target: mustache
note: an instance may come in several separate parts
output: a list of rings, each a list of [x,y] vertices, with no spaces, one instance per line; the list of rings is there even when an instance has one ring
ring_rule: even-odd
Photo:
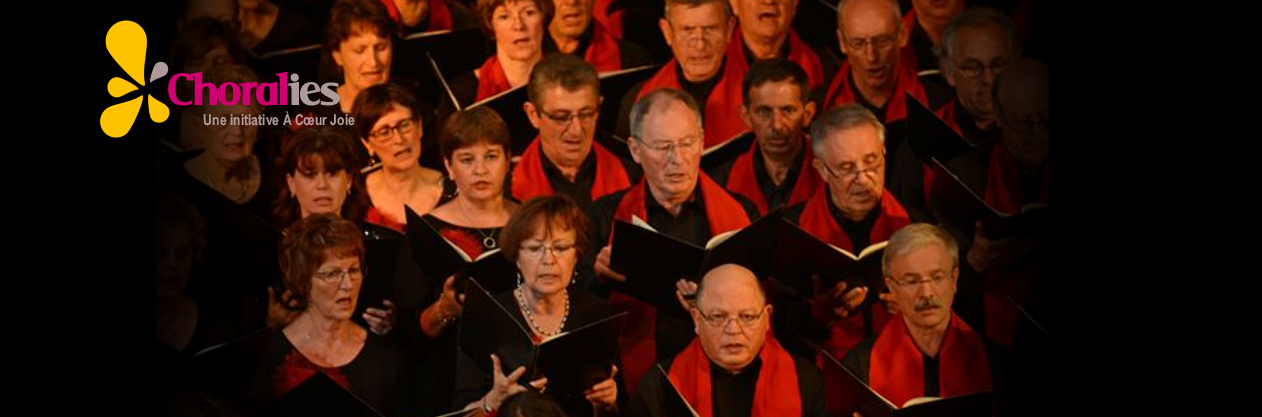
[[[937,298],[926,298],[917,300],[914,306],[914,310],[918,312],[931,308],[938,307],[944,307],[942,300]]]

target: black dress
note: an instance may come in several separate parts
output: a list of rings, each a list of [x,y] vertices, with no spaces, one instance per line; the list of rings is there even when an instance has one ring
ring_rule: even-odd
[[[389,416],[398,415],[396,383],[399,371],[398,361],[399,351],[392,339],[381,337],[369,332],[362,349],[355,358],[345,365],[334,368],[323,368],[312,363],[292,345],[283,332],[276,332],[271,336],[263,352],[250,389],[251,405],[264,407],[299,385],[316,372],[323,372],[380,413]]]

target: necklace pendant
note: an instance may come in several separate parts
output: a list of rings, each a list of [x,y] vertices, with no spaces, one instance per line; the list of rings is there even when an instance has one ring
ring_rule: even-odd
[[[497,247],[497,243],[495,239],[491,236],[485,236],[482,242],[484,248],[489,249],[494,249]]]

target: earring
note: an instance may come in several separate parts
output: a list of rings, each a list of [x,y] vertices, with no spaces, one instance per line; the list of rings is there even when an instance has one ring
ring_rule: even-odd
[[[517,287],[520,288],[523,286],[524,282],[523,278],[519,270],[517,273]]]
[[[577,283],[578,277],[577,270],[573,271],[573,272],[571,281],[569,285],[572,287],[576,286],[576,281]]]

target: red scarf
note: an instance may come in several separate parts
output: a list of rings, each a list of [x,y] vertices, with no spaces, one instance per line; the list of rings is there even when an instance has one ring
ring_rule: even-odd
[[[755,388],[751,417],[801,416],[803,411],[796,370],[793,358],[777,341],[769,330],[759,356],[762,362]],[[710,360],[706,355],[698,339],[694,339],[674,360],[668,374],[670,380],[701,417],[712,417],[713,413]]]
[[[1049,203],[1049,162],[1045,162],[1043,168],[1041,189],[1036,200],[1025,194],[1020,167],[1002,140],[994,144],[987,173],[987,184],[984,197],[987,204],[999,211],[1014,214],[1019,212],[1024,205],[1036,202]]]
[[[878,336],[870,356],[869,378],[870,386],[895,405],[900,407],[910,399],[925,396],[923,354],[915,344],[902,318],[891,322]],[[953,313],[938,354],[940,382],[939,397],[954,397],[992,389],[990,370],[982,338],[957,316]]]
[[[849,237],[842,229],[833,217],[829,209],[830,204],[827,187],[820,187],[818,191],[806,202],[799,223],[801,228],[822,241],[848,251],[856,253],[864,248],[855,248]],[[884,190],[879,207],[880,212],[870,233],[870,243],[876,243],[887,240],[894,232],[911,223],[908,214],[888,190]]]
[[[927,96],[913,69],[908,68],[908,65],[901,65],[898,70],[895,90],[893,95],[886,104],[886,112],[881,121],[886,124],[906,118],[906,103],[905,93],[909,93],[923,104],[928,102]],[[846,103],[858,102],[858,99],[850,84],[851,67],[848,61],[843,63],[828,90],[825,109],[830,109]]]
[[[754,141],[749,151],[743,154],[735,161],[729,176],[727,189],[743,195],[753,201],[758,207],[761,215],[767,214],[770,210],[767,199],[759,185],[755,171],[754,158],[761,158],[757,141]],[[804,155],[802,163],[787,205],[794,205],[805,201],[823,186],[822,179],[811,170],[810,157]],[[805,145],[799,152],[806,152],[810,147],[810,140],[804,136]]]
[[[365,217],[366,222],[391,229],[405,234],[406,223],[397,222],[389,218],[374,206],[370,207]]]
[[[452,30],[454,25],[450,11],[447,4],[444,0],[429,0],[429,10],[428,23],[425,32],[444,30]],[[400,13],[397,7],[392,0],[381,0],[392,20],[400,25],[400,31],[402,31],[402,23]]]
[[[545,156],[541,151],[540,137],[536,137],[523,153],[522,158],[513,171],[512,194],[518,201],[525,201],[536,196],[553,194],[554,190],[544,172],[542,160]],[[621,161],[614,155],[598,143],[592,142],[592,150],[596,158],[596,169],[591,191],[592,200],[613,192],[626,188],[631,185]]]
[[[747,130],[744,122],[740,116],[740,110],[743,105],[742,84],[744,73],[741,69],[741,65],[735,63],[730,54],[722,72],[716,76],[721,77],[710,94],[705,103],[701,103],[704,116],[705,148],[709,149],[725,142]],[[637,100],[657,89],[668,88],[683,89],[678,79],[677,70],[678,64],[676,60],[672,59],[644,84],[637,96]]]
[[[505,72],[499,61],[497,56],[492,55],[478,71],[479,83],[475,102],[485,99],[512,88]]]
[[[448,228],[439,228],[440,235],[461,249],[471,259],[477,259],[482,253],[484,249],[482,242],[483,237],[474,235],[477,232],[472,232],[466,229],[457,227],[452,227]]]
[[[617,310],[629,312],[628,324],[620,337],[620,345],[628,393],[634,395],[639,382],[648,372],[657,360],[656,345],[656,311],[654,307],[615,291],[610,297],[610,302]],[[716,183],[703,173],[699,173],[699,186],[712,236],[748,226],[750,223],[741,204]],[[630,222],[632,214],[647,222],[645,203],[647,197],[646,182],[642,179],[624,195],[615,212],[615,219]]]
[[[617,39],[622,39],[622,18],[624,10],[620,9],[612,12],[608,10],[616,0],[596,0],[593,9],[592,14],[594,22],[599,22],[603,27],[608,28],[610,35]]]
[[[590,23],[592,26],[591,39],[585,54],[584,59],[592,65],[598,73],[616,71],[622,69],[620,46],[615,38],[613,38],[599,21],[594,20]]]
[[[823,68],[820,59],[812,49],[802,41],[795,31],[790,30],[787,40],[789,44],[789,53],[787,57],[790,61],[795,62],[804,69],[808,77],[809,88],[814,89],[821,86],[824,80]],[[745,49],[739,25],[738,25],[726,52],[728,56],[733,58],[728,62],[740,66],[741,80],[749,68],[749,62],[745,54]]]

